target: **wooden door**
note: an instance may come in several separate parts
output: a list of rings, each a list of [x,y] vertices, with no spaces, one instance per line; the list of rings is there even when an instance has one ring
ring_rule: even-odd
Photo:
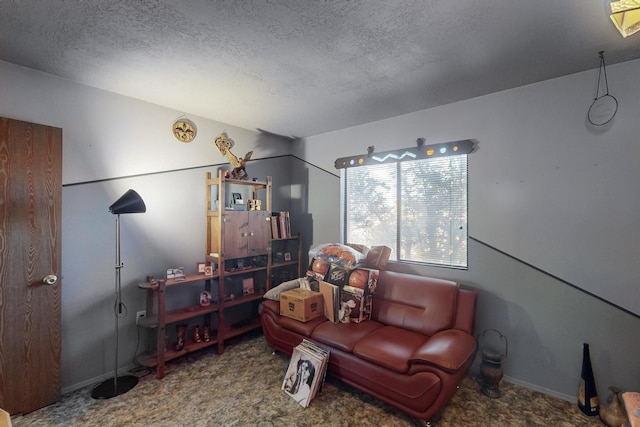
[[[249,227],[247,211],[225,211],[223,222],[224,233],[223,237],[224,241],[223,245],[224,258],[229,259],[246,257],[247,255]]]
[[[60,268],[61,260],[61,233],[62,129],[2,118],[0,118],[0,406],[11,414],[27,413],[55,402],[60,399],[60,385],[61,323],[60,316],[61,294]],[[49,284],[42,281],[47,275]]]
[[[265,211],[249,211],[249,228],[248,251],[249,256],[265,254],[269,251],[271,236],[271,228],[269,218],[269,213]]]

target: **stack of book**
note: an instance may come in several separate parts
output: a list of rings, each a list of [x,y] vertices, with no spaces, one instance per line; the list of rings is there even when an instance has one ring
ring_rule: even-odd
[[[330,353],[331,352],[305,339],[301,343],[293,349],[291,360],[282,385],[282,389],[297,402],[303,407],[307,407],[311,401],[321,389],[325,379]]]
[[[288,211],[282,211],[280,212],[272,212],[271,223],[272,238],[275,239],[289,238],[292,237],[291,232],[290,219],[290,215]]]

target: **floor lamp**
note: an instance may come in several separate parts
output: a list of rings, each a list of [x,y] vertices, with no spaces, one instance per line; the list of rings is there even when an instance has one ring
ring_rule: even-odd
[[[115,353],[115,368],[114,377],[106,380],[95,387],[92,391],[92,397],[95,399],[108,399],[125,393],[132,389],[138,382],[138,377],[131,375],[122,376],[118,377],[118,340],[119,318],[126,315],[126,308],[122,302],[121,287],[121,270],[123,267],[120,254],[120,214],[141,213],[146,212],[146,207],[144,202],[138,193],[134,190],[130,189],[109,207],[109,211],[116,216],[116,253],[115,276],[116,298],[114,307],[115,317],[115,338],[116,342]]]

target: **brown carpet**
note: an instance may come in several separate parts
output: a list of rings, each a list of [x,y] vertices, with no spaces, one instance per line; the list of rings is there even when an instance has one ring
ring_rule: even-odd
[[[123,395],[107,400],[95,400],[90,397],[91,386],[63,396],[60,402],[26,415],[12,417],[13,426],[240,426],[411,426],[424,424],[332,378],[328,378],[322,394],[316,397],[307,408],[301,407],[280,389],[289,361],[283,354],[272,354],[259,331],[228,341],[224,355],[217,355],[214,347],[186,357],[170,365],[171,370],[163,380],[157,380],[154,375],[144,376],[135,388]],[[474,379],[467,377],[439,418],[431,424],[438,426],[603,426],[598,418],[583,416],[575,404],[503,382],[501,388],[503,395],[498,399],[491,399],[482,394]]]

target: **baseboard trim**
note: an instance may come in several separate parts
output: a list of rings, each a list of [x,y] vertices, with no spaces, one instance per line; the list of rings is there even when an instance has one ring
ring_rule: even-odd
[[[557,398],[573,403],[577,401],[577,396],[568,395],[530,383],[505,375],[503,381],[520,386]],[[113,376],[112,372],[111,374],[104,374],[66,387],[62,389],[62,394],[70,393],[88,386],[95,385]],[[131,365],[120,369],[118,373],[120,375],[126,374],[136,367],[133,364]]]
[[[567,395],[553,390],[538,386],[534,384],[519,380],[505,375],[503,378],[504,381],[527,388],[528,389],[532,390],[554,397],[573,403],[577,402],[577,396]]]
[[[62,395],[73,392],[86,387],[99,384],[109,378],[113,378],[113,372],[105,374],[91,378],[81,382],[64,387],[61,391]],[[120,369],[119,368],[118,375],[124,375],[129,374],[131,370],[135,368],[135,365],[132,364],[128,366]]]

